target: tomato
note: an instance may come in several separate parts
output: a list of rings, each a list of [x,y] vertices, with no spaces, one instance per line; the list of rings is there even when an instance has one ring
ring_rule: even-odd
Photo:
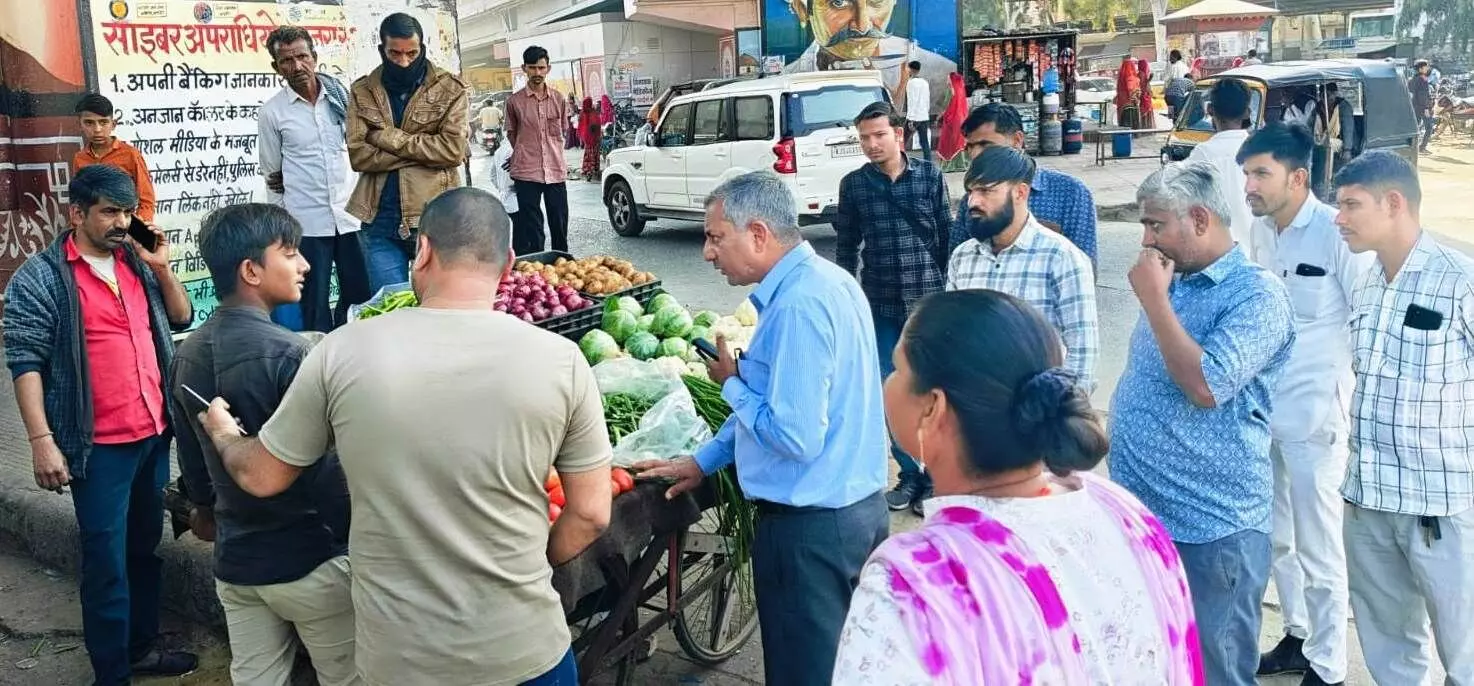
[[[555,470],[550,469],[549,473],[543,485],[545,491],[550,491],[557,487],[561,487],[561,479]]]
[[[616,467],[612,470],[611,475],[612,480],[617,487],[615,494],[628,492],[634,489],[635,483],[631,474],[623,468]]]
[[[548,492],[549,499],[550,503],[561,508],[566,505],[566,497],[563,489],[561,485],[558,485]]]
[[[549,508],[549,522],[554,522],[558,519],[562,511],[562,507],[559,505],[550,503]]]

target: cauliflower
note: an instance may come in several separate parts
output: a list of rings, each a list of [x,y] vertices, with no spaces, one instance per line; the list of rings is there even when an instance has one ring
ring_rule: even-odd
[[[750,300],[745,299],[736,309],[734,313],[736,319],[744,326],[751,327],[757,325],[758,315],[757,310]]]
[[[687,362],[680,357],[669,356],[657,358],[653,362],[654,366],[663,375],[672,379],[679,379],[681,375],[687,373]]]

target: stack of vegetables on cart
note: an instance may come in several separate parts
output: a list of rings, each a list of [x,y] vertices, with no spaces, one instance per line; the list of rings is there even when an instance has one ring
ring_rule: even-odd
[[[690,374],[706,377],[706,369],[692,342],[701,339],[714,344],[719,336],[734,348],[745,346],[750,339],[756,324],[757,312],[750,302],[744,301],[732,315],[722,316],[711,310],[701,310],[693,313],[681,305],[675,296],[661,292],[644,305],[632,297],[611,298],[605,301],[599,328],[589,331],[580,338],[580,347],[590,364],[596,365],[611,359],[626,356],[641,360],[653,360],[670,369],[683,368]]]
[[[600,255],[579,259],[565,253],[550,252],[520,257],[498,287],[493,308],[576,340],[592,368],[601,393],[616,466],[612,484],[616,497],[635,488],[629,467],[643,460],[665,460],[692,454],[716,432],[732,411],[709,376],[693,342],[700,339],[715,344],[720,336],[733,350],[746,346],[757,324],[757,311],[747,300],[728,316],[709,310],[690,311],[673,295],[661,291],[659,278],[623,259]],[[751,506],[742,497],[730,469],[714,474],[711,483],[717,497],[723,533],[736,541],[743,558],[751,539]],[[418,303],[408,283],[385,287],[371,300],[350,310],[350,320],[367,319]],[[557,474],[550,474],[544,486],[550,501],[549,521],[557,519],[565,502]]]

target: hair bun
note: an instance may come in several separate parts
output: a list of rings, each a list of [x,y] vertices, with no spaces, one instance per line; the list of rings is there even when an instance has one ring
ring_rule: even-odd
[[[1025,380],[1014,392],[1013,416],[1020,433],[1027,436],[1056,422],[1069,410],[1070,400],[1079,390],[1076,374],[1059,367],[1044,370]]]

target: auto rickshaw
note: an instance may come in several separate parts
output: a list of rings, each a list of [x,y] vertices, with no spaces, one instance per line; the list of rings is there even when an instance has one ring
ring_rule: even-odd
[[[1243,81],[1250,89],[1251,99],[1249,116],[1251,130],[1282,119],[1292,101],[1313,97],[1321,130],[1331,117],[1327,86],[1335,84],[1340,97],[1351,104],[1354,122],[1342,122],[1341,126],[1353,125],[1356,134],[1348,158],[1369,150],[1386,148],[1417,164],[1416,145],[1420,132],[1403,73],[1393,64],[1380,60],[1338,59],[1330,60],[1280,62],[1239,67],[1199,81],[1174,123],[1174,128],[1162,150],[1163,163],[1186,159],[1195,145],[1209,139],[1216,132],[1205,107],[1209,90],[1218,79],[1233,78]],[[1324,198],[1332,177],[1339,163],[1326,136],[1320,136],[1312,164],[1312,187]]]

